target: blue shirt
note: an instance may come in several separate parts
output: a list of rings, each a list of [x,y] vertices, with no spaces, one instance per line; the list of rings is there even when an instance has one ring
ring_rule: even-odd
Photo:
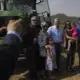
[[[80,26],[78,26],[76,28],[78,33],[78,37],[80,40]]]
[[[54,42],[57,43],[61,43],[63,40],[63,29],[61,28],[57,28],[54,24],[54,26],[49,27],[47,31],[48,35],[53,38]]]

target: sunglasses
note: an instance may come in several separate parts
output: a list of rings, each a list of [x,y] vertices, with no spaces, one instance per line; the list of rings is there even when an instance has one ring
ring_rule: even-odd
[[[36,20],[30,20],[33,21],[38,21]]]

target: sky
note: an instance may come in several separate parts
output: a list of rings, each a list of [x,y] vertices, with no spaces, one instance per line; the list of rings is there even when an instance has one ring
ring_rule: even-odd
[[[51,15],[54,15],[58,13],[63,13],[69,16],[75,16],[80,17],[80,0],[48,0],[50,9]]]

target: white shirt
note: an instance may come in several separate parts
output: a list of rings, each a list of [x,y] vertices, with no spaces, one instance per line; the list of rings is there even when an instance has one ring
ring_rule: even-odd
[[[13,31],[8,31],[7,34],[13,34],[17,36],[20,40],[22,43],[22,40],[20,36],[17,32]]]
[[[57,28],[54,24],[54,26],[49,27],[47,31],[48,35],[53,38],[54,42],[57,43],[61,43],[63,40],[63,30],[61,28]]]

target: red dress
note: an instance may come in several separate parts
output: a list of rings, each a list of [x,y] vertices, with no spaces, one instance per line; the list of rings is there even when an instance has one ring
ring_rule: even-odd
[[[78,39],[78,34],[75,26],[71,26],[73,27],[69,30],[68,29],[69,34],[70,32],[72,36],[70,36],[76,39]]]

